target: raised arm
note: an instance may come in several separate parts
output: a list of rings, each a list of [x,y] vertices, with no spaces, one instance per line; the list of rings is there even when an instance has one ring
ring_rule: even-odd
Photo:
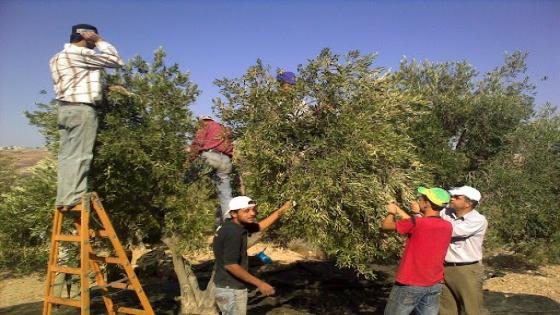
[[[290,199],[290,201],[285,202],[280,208],[276,210],[271,214],[263,220],[259,221],[258,226],[259,224],[259,230],[262,231],[266,229],[271,225],[274,223],[284,215],[286,211],[290,209],[293,205],[293,203]]]
[[[116,49],[109,43],[103,40],[99,35],[94,32],[85,32],[81,33],[82,37],[88,41],[96,42],[95,44],[100,53],[98,53],[91,49],[83,49],[81,54],[84,58],[78,58],[72,59],[73,66],[95,68],[117,68],[123,66],[124,64]]]
[[[396,230],[396,216],[398,215],[403,219],[407,219],[411,217],[403,210],[394,203],[389,203],[387,206],[387,215],[384,220],[382,224],[382,229],[388,231]]]

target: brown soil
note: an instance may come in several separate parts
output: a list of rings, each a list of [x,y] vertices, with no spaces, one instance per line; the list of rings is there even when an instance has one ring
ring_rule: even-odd
[[[502,276],[487,279],[484,284],[484,290],[516,294],[528,294],[548,297],[558,303],[560,303],[560,266],[556,265],[549,265],[547,266],[540,267],[535,271],[530,270],[518,272],[507,272]]]
[[[45,284],[41,275],[36,274],[24,277],[11,278],[8,273],[3,273],[0,277],[0,314],[4,308],[11,306],[20,304],[33,303],[38,301],[42,301]]]

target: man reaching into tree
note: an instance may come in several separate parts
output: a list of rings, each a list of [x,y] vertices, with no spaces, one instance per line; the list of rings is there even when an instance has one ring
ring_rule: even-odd
[[[443,262],[451,237],[451,224],[441,218],[439,213],[450,200],[449,194],[444,189],[419,187],[417,191],[421,194],[418,199],[418,205],[422,216],[410,216],[393,202],[387,206],[388,213],[382,225],[383,229],[388,231],[395,230],[400,234],[408,236],[403,255],[396,274],[395,283],[391,291],[385,310],[385,315],[406,315],[415,310],[417,314],[430,315],[437,315],[439,307],[439,297],[441,293],[444,274]]]
[[[267,283],[248,273],[247,237],[249,233],[265,230],[283,216],[286,211],[292,207],[292,201],[287,202],[267,217],[259,222],[256,221],[256,202],[246,196],[239,196],[230,200],[228,207],[231,219],[226,220],[223,225],[219,227],[214,237],[213,248],[215,259],[215,274],[214,281],[216,285],[216,302],[223,315],[246,315],[247,303],[247,283],[256,286],[261,293],[266,296],[275,294],[274,288]]]
[[[231,131],[208,116],[202,116],[200,119],[200,127],[197,131],[191,145],[187,148],[192,160],[196,159],[199,155],[203,158],[205,162],[215,170],[215,174],[213,180],[217,190],[221,208],[220,221],[228,216],[228,204],[232,197],[231,179],[230,174],[232,171],[233,142],[231,141]]]
[[[309,118],[311,115],[311,109],[303,99],[297,100],[296,98],[293,102],[293,104],[289,101],[291,109],[287,117],[293,122]],[[279,73],[276,77],[277,81],[280,86],[280,91],[283,93],[289,94],[293,91],[296,84],[296,75],[292,72],[286,71]]]

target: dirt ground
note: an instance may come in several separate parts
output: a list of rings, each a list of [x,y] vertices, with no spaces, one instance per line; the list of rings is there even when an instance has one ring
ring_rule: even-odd
[[[47,156],[48,152],[45,148],[41,148],[37,149],[33,148],[20,148],[22,149],[6,150],[0,150],[0,157],[5,157],[14,160],[14,166],[17,170],[18,174],[23,175],[27,174],[29,168],[37,164],[41,160]]]
[[[486,280],[484,284],[484,290],[500,292],[511,294],[527,294],[543,296],[551,299],[560,304],[560,266],[556,265],[548,265],[546,266],[540,267],[536,270],[521,271],[515,272],[506,272],[502,275],[492,278]]]
[[[250,251],[251,255],[263,250],[274,260],[271,265],[262,265],[257,259],[252,260],[251,271],[268,280],[277,290],[277,296],[264,298],[250,291],[249,306],[249,314],[287,315],[318,314],[382,314],[386,299],[391,287],[395,266],[374,266],[377,278],[373,280],[362,279],[351,270],[339,269],[330,262],[311,258],[311,253],[300,253],[266,244],[256,244]],[[486,279],[484,283],[485,303],[491,314],[560,314],[560,265],[549,265],[540,267],[524,264],[522,258],[513,258],[507,255],[497,255],[486,260]],[[0,275],[0,314],[40,314],[44,289],[44,279],[38,274],[22,277],[11,277],[5,273]],[[178,293],[178,285],[172,275],[172,270],[159,271],[155,274],[143,274],[139,272],[139,276],[158,314],[177,314],[178,306],[174,298]],[[193,267],[203,286],[210,276],[211,264],[207,253],[201,253],[190,259],[201,263]],[[62,307],[53,313],[58,315],[77,314],[75,310]],[[144,250],[135,252],[133,264],[149,251]],[[94,308],[91,314],[103,314],[102,308]]]

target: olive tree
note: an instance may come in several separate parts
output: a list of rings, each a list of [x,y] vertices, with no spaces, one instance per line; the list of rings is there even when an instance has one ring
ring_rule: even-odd
[[[371,273],[370,262],[394,256],[399,246],[395,239],[382,233],[379,228],[379,222],[385,214],[385,204],[389,202],[410,200],[417,185],[431,182],[431,176],[427,173],[409,134],[409,128],[413,123],[426,118],[424,100],[399,88],[399,77],[373,66],[374,55],[361,55],[356,50],[342,56],[325,49],[314,59],[299,67],[297,83],[292,89],[281,89],[270,66],[265,66],[260,60],[239,78],[216,80],[223,96],[215,100],[216,112],[235,134],[235,160],[248,194],[257,200],[266,214],[283,200],[292,199],[299,204],[275,232],[276,239],[284,242],[296,238],[302,238],[319,246],[341,266],[353,268],[366,275]]]
[[[477,171],[474,182],[485,192],[485,199],[480,209],[489,217],[491,246],[506,246],[535,260],[557,262],[560,255],[559,239],[560,240],[560,117],[550,104],[542,108],[532,120],[518,127],[504,139],[504,148],[487,166]]]
[[[429,118],[421,121],[412,127],[414,142],[418,147],[423,160],[430,166],[438,184],[443,185],[456,185],[470,180],[471,174],[486,163],[501,150],[506,135],[514,130],[532,115],[534,103],[534,86],[527,77],[526,53],[516,52],[506,56],[504,64],[483,75],[478,72],[474,66],[465,61],[436,63],[428,61],[422,62],[403,60],[397,75],[401,77],[402,89],[426,99],[429,104]]]

